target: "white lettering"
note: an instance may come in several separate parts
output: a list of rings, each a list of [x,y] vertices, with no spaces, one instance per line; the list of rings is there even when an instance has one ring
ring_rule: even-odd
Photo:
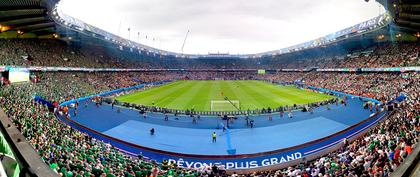
[[[177,163],[178,167],[197,168],[210,167],[214,165],[218,166],[222,165],[227,169],[234,169],[232,168],[240,169],[244,169],[260,167],[259,166],[261,162],[261,166],[266,166],[273,165],[290,161],[302,158],[302,153],[298,152],[294,152],[296,153],[285,155],[287,156],[275,157],[267,159],[263,159],[262,161],[253,161],[231,162],[226,162],[223,164],[219,162],[214,162],[206,163],[202,162],[184,161],[181,157],[177,160],[173,159],[168,159],[169,164],[170,163]]]
[[[302,154],[299,152],[295,152],[297,153],[294,153],[296,159],[302,158]]]
[[[195,169],[200,168],[202,167],[202,163],[201,162],[197,162],[194,164],[194,168],[197,168]]]
[[[280,162],[281,163],[287,162],[287,161],[282,155]]]
[[[295,159],[293,154],[289,155],[291,156],[287,155],[287,161],[290,161]]]
[[[259,166],[258,165],[257,161],[251,161],[250,164],[250,168],[254,168]]]
[[[185,161],[185,163],[187,166],[187,168],[192,168],[192,167],[194,163],[195,162],[190,162],[190,163],[187,161]]]
[[[262,166],[265,166],[270,165],[269,159],[264,159],[262,162]]]
[[[271,161],[271,165],[273,165],[278,163],[278,159],[276,158],[272,158],[270,159]]]
[[[227,162],[226,165],[226,169],[230,169],[235,167],[235,164],[231,162]]]
[[[237,161],[236,163],[235,161],[235,168],[238,169],[248,168],[249,164],[248,166],[248,162],[240,162],[239,161],[239,166]],[[244,163],[245,163],[245,167],[244,164]]]
[[[183,164],[184,162],[182,158],[180,158],[179,160],[178,158],[177,165],[179,167],[183,167]]]

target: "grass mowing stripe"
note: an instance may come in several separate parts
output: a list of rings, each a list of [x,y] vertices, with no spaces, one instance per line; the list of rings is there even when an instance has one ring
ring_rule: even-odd
[[[169,96],[173,93],[183,89],[189,85],[190,84],[182,83],[182,82],[173,87],[168,86],[164,87],[167,89],[160,89],[159,87],[148,90],[147,91],[144,96],[142,96],[140,95],[134,103],[140,103],[140,104],[144,103],[144,105],[152,105],[152,103],[155,103],[156,106],[164,106],[166,105],[161,105],[158,103],[167,99],[171,97]]]
[[[234,88],[231,88],[235,86],[234,85],[233,83],[236,81],[230,82],[229,83],[226,81],[221,81],[221,85],[223,93],[224,96],[220,95],[222,98],[223,101],[224,99],[224,97],[228,97],[231,100],[238,100],[239,98],[234,91]]]
[[[196,111],[197,110],[203,111],[205,110],[209,110],[210,108],[211,107],[207,108],[206,106],[206,102],[207,103],[210,97],[209,92],[211,91],[213,84],[209,82],[204,82],[200,81],[198,84],[200,85],[197,89],[194,95],[191,97],[189,102],[186,103],[189,105],[193,105]]]
[[[206,111],[210,111],[211,109],[211,101],[214,100],[218,100],[222,99],[220,94],[221,86],[218,82],[211,82],[205,81],[203,82],[208,82],[209,88],[211,88],[209,92],[206,95],[207,101],[205,101],[204,108],[203,110]]]
[[[169,103],[171,103],[174,99],[183,98],[180,96],[186,93],[188,94],[192,87],[195,85],[194,82],[186,82],[188,83],[182,85],[185,86],[179,89],[175,90],[174,90],[171,92],[158,102],[157,103],[156,105],[162,107],[167,107]],[[182,102],[179,102],[180,105],[182,105]]]
[[[117,99],[121,101],[133,102],[135,103],[140,100],[138,99],[141,98],[142,100],[146,100],[151,103],[152,99],[149,97],[154,97],[156,98],[155,92],[163,93],[168,92],[169,92],[173,89],[176,89],[183,86],[183,83],[181,82],[174,82],[173,84],[171,83],[164,85],[152,88],[142,91],[137,92],[119,97]]]
[[[125,100],[130,101],[137,99],[137,97],[141,96],[142,95],[143,99],[147,94],[152,92],[161,91],[171,88],[175,87],[182,84],[182,82],[178,81],[179,82],[174,82],[170,83],[160,86],[151,89],[135,92],[131,94],[123,95],[119,97],[118,96],[118,100],[124,101]]]
[[[244,82],[242,81],[238,81],[237,84],[239,86],[237,90],[237,91],[241,96],[241,98],[244,98],[240,100],[243,102],[240,102],[241,108],[242,110],[253,109],[257,109],[262,107],[265,106],[260,103],[262,102],[257,101],[256,97],[249,92],[245,90],[244,91],[245,87],[243,85]]]
[[[257,100],[262,104],[264,108],[271,107],[276,107],[279,105],[277,101],[273,100],[273,98],[263,94],[261,94],[261,91],[264,91],[260,88],[255,88],[253,83],[242,83],[242,85],[241,85],[247,93],[249,93]]]
[[[228,81],[222,81],[222,84],[223,92],[227,92],[227,94],[224,93],[224,96],[220,95],[224,101],[224,97],[226,97],[230,100],[232,101],[234,100],[238,100],[240,105],[240,102],[241,104],[240,98],[243,98],[242,95],[237,94],[236,90],[237,86],[237,81],[230,82]],[[233,110],[231,111],[235,111],[237,110]]]
[[[297,88],[293,88],[293,90],[283,89],[275,89],[280,86],[278,86],[273,84],[258,83],[259,86],[263,88],[265,88],[271,92],[271,94],[276,95],[277,95],[277,97],[283,106],[284,105],[293,105],[289,103],[294,103],[298,104],[302,103],[301,101],[304,96],[304,95],[293,94],[293,93],[298,91],[298,89]]]
[[[278,90],[280,89],[275,89],[276,85],[272,84],[265,84],[261,82],[257,84],[261,87],[263,87],[268,88],[265,90],[269,90],[275,94],[280,95],[282,95],[284,99],[287,99],[287,102],[294,102],[297,104],[303,104],[321,100],[329,99],[330,98],[328,95],[318,94],[313,92],[309,92],[305,90],[302,90],[292,86],[288,86],[287,85],[285,89]]]
[[[182,109],[191,109],[196,106],[194,106],[196,102],[199,102],[199,92],[203,85],[205,85],[205,83],[195,81],[192,86],[187,89],[189,90],[183,90],[183,92],[177,96],[168,103],[166,103],[166,106],[171,107],[177,106],[181,108]]]
[[[266,95],[272,99],[276,102],[277,102],[277,105],[287,105],[292,102],[293,102],[292,97],[287,95],[287,92],[281,92],[284,90],[280,89],[276,89],[274,86],[273,88],[271,83],[267,83],[260,81],[253,81],[252,88],[260,90],[261,94]],[[276,92],[277,91],[279,92]]]
[[[150,92],[151,94],[146,97],[150,102],[156,102],[154,103],[158,106],[165,106],[165,104],[160,104],[160,102],[163,102],[171,98],[173,94],[185,89],[189,86],[189,83],[183,83],[181,84],[176,86],[161,90],[158,90],[154,92]],[[160,93],[158,94],[155,93]]]
[[[203,106],[205,104],[203,104],[207,99],[210,84],[206,82],[199,82],[195,85],[197,85],[197,87],[195,87],[195,91],[191,93],[191,95],[185,105],[190,105],[192,108],[193,106],[195,110],[205,110]],[[184,108],[185,110],[185,107]]]

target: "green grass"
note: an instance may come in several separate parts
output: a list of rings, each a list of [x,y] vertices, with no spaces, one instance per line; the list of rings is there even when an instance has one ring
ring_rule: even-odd
[[[151,106],[153,105],[173,109],[184,110],[193,108],[197,111],[210,111],[211,105],[211,100],[224,100],[221,92],[231,100],[239,100],[241,109],[244,110],[250,109],[251,110],[265,108],[269,107],[274,108],[281,106],[297,104],[303,104],[327,100],[333,98],[332,96],[296,88],[292,86],[281,86],[261,81],[249,80],[244,81],[177,81],[157,87],[142,91],[135,92],[131,94],[120,96],[116,98],[119,101]],[[226,108],[229,110],[234,111],[234,108]]]

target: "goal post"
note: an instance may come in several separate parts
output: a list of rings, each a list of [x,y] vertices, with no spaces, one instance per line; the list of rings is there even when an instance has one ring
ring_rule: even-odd
[[[240,104],[239,100],[231,100],[231,102],[230,102],[226,100],[211,100],[211,111],[236,111],[238,107],[239,108],[240,108]],[[235,107],[236,105],[236,109]]]

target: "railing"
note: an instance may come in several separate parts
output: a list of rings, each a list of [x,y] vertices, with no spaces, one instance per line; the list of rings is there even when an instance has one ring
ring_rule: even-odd
[[[26,177],[58,177],[58,174],[53,171],[42,161],[41,161],[40,157],[37,153],[32,147],[25,139],[19,130],[15,127],[11,121],[5,114],[1,108],[0,111],[0,129],[2,133],[4,139],[1,139],[2,142],[8,142],[9,148],[7,148],[7,153],[9,157],[14,157],[16,161],[18,166],[14,169],[13,176],[17,176],[15,175]]]
[[[20,171],[20,167],[16,160],[16,158],[13,152],[10,147],[9,143],[7,141],[4,137],[2,133],[0,131],[0,151],[1,167],[0,176],[5,176],[5,175],[14,177],[19,176]]]
[[[420,162],[420,143],[417,143],[416,146],[412,152],[400,165],[395,172],[391,174],[391,177],[399,177],[403,176],[406,177],[410,176],[416,177],[414,176],[419,175],[419,171],[415,168],[419,168],[418,166]],[[419,142],[420,140],[420,138],[418,138],[417,142]]]

